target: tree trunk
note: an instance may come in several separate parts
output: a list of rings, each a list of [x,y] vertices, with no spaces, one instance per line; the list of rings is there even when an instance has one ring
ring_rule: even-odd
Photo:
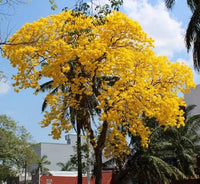
[[[81,129],[80,125],[81,126],[79,121],[77,118],[77,151],[78,167],[78,179],[77,177],[78,181],[78,184],[82,184],[82,163],[81,148]]]
[[[95,180],[95,184],[101,184],[102,182],[102,155],[105,144],[106,139],[106,135],[108,127],[108,125],[107,121],[104,121],[102,127],[102,131],[101,129],[100,136],[99,136],[97,141],[96,144],[94,140],[95,138],[94,133],[92,129],[90,124],[88,122],[88,126],[87,129],[89,130],[90,134],[90,142],[93,147],[95,154],[95,159],[94,172]]]
[[[95,149],[95,159],[96,157],[94,170],[95,174],[95,184],[102,184],[102,150],[99,150]]]
[[[87,184],[90,184],[90,146],[88,136],[88,134],[86,139],[87,147],[87,151],[86,155],[87,161]]]
[[[24,183],[26,184],[27,182],[27,162],[25,160],[25,174]]]

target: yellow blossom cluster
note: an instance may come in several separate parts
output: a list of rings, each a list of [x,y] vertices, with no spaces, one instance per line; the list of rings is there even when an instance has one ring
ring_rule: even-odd
[[[185,105],[183,99],[178,96],[179,92],[187,92],[190,88],[195,86],[191,69],[183,63],[173,63],[163,56],[156,56],[152,50],[153,42],[142,29],[138,22],[134,21],[121,12],[115,12],[105,17],[104,24],[99,24],[99,20],[94,17],[67,11],[56,15],[52,15],[34,22],[26,24],[9,39],[9,44],[3,47],[3,56],[8,58],[13,66],[18,68],[18,73],[12,77],[15,79],[16,91],[23,88],[32,88],[39,89],[41,79],[51,78],[52,82],[52,89],[57,88],[57,93],[53,94],[50,91],[46,98],[49,109],[45,112],[44,119],[41,123],[44,126],[52,125],[52,134],[55,138],[59,138],[62,131],[71,130],[70,119],[70,115],[67,117],[70,108],[77,109],[83,108],[80,103],[92,96],[98,103],[97,108],[102,110],[102,114],[99,118],[99,126],[101,126],[103,121],[108,123],[107,136],[107,140],[106,144],[110,153],[114,154],[129,153],[129,149],[127,143],[127,135],[141,136],[141,143],[144,147],[148,145],[148,137],[151,133],[147,124],[144,124],[143,117],[156,118],[160,124],[166,127],[171,126],[179,126],[184,125],[183,111],[179,107]]]

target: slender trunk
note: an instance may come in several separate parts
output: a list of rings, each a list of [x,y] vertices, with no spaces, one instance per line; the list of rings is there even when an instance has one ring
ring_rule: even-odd
[[[101,132],[99,138],[97,142],[97,146],[98,147],[94,148],[95,154],[95,165],[94,169],[95,179],[95,184],[102,184],[102,155],[106,139],[106,135],[108,127],[108,125],[107,121],[104,121],[103,123]]]
[[[26,184],[27,182],[27,175],[26,177],[27,173],[27,162],[25,160],[25,174],[24,183]]]
[[[81,148],[81,129],[80,125],[81,127],[79,120],[77,120],[77,151],[78,167],[78,179],[77,177],[78,181],[78,184],[82,184],[82,163]]]
[[[99,150],[95,149],[95,160],[96,158],[95,162],[95,166],[94,168],[95,174],[95,184],[102,184],[102,150]]]
[[[89,143],[88,134],[86,139],[87,147],[87,156],[86,154],[87,160],[87,184],[90,184],[90,147]]]
[[[37,183],[38,181],[38,184],[40,184],[40,173],[42,176],[42,173],[40,167],[39,167],[37,172],[39,173],[37,173],[38,179]]]

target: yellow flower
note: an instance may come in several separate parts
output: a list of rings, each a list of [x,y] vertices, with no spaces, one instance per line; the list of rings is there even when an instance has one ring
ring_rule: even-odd
[[[153,45],[153,39],[148,37],[138,22],[134,21],[121,12],[115,12],[105,17],[105,24],[98,24],[96,18],[82,14],[78,16],[74,16],[70,10],[56,15],[52,15],[34,22],[26,24],[9,39],[10,44],[2,46],[3,56],[9,59],[13,67],[17,67],[17,73],[13,76],[15,91],[19,93],[19,89],[34,88],[39,89],[39,82],[48,80],[53,81],[48,87],[47,95],[45,99],[48,109],[44,114],[44,118],[40,124],[44,127],[52,125],[51,135],[56,139],[60,138],[62,131],[67,132],[72,128],[72,123],[78,118],[69,115],[80,113],[88,122],[84,124],[84,129],[92,136],[91,128],[98,133],[91,141],[95,149],[102,130],[102,125],[105,121],[108,125],[108,129],[105,134],[106,142],[106,147],[105,152],[107,156],[112,155],[117,157],[125,158],[121,155],[126,155],[130,153],[127,141],[127,135],[136,136],[141,136],[141,146],[148,146],[148,138],[151,133],[151,129],[144,122],[143,117],[156,118],[159,123],[167,128],[170,126],[180,126],[184,125],[183,113],[179,107],[185,105],[183,98],[178,97],[180,92],[184,93],[189,91],[191,87],[195,86],[191,69],[183,63],[172,63],[164,56],[156,56],[152,49]],[[94,109],[87,109],[92,105],[96,105],[95,109],[102,110],[97,123],[93,127],[90,116]],[[95,103],[91,104],[90,98],[94,99]]]

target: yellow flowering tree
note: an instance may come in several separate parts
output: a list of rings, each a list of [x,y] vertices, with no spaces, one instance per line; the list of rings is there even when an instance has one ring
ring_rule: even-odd
[[[153,40],[144,33],[140,25],[120,12],[114,12],[103,19],[104,24],[94,17],[70,11],[66,11],[59,14],[46,17],[32,23],[27,23],[9,39],[9,44],[2,47],[3,52],[3,56],[9,59],[13,67],[17,67],[18,73],[12,77],[17,81],[13,84],[17,93],[20,89],[33,88],[39,90],[41,81],[48,78],[52,81],[51,86],[52,89],[57,88],[53,93],[49,92],[45,99],[49,108],[45,112],[43,121],[41,123],[43,127],[52,126],[51,134],[55,139],[59,139],[62,131],[68,132],[72,127],[71,123],[75,118],[70,116],[70,110],[74,110],[78,112],[82,112],[83,129],[87,132],[90,138],[90,142],[94,150],[96,161],[95,168],[96,184],[101,184],[102,151],[106,147],[105,152],[106,156],[130,154],[127,139],[127,135],[141,136],[141,146],[148,146],[148,137],[151,133],[150,127],[143,120],[144,116],[150,118],[154,117],[162,125],[166,127],[184,125],[183,111],[178,107],[185,106],[183,99],[178,96],[179,92],[186,93],[190,88],[195,86],[191,69],[183,63],[173,63],[163,56],[156,56],[152,49],[153,45]],[[91,97],[95,102],[95,108],[102,111],[97,122],[91,121],[90,101]]]

